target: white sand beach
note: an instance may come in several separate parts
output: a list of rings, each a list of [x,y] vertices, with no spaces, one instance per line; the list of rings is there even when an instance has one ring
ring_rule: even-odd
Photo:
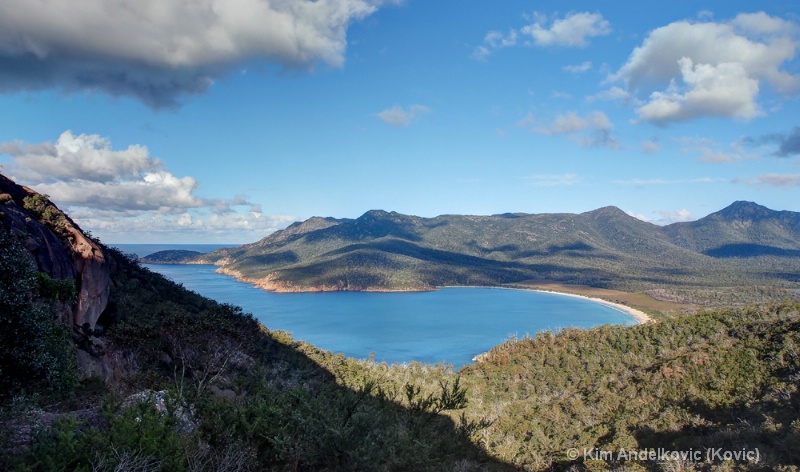
[[[529,289],[538,292],[548,293],[585,299],[611,307],[623,312],[629,315],[635,319],[641,324],[647,323],[653,321],[652,317],[641,311],[622,304],[608,301],[600,298],[592,297],[564,292],[538,289]]]

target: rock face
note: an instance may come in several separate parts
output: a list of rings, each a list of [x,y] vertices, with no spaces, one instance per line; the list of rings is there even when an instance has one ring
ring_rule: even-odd
[[[38,270],[46,273],[55,279],[74,279],[78,298],[77,303],[61,308],[59,315],[63,322],[90,332],[94,330],[98,319],[107,306],[111,287],[110,263],[101,247],[84,234],[74,222],[46,198],[29,188],[18,185],[0,174],[0,224],[23,238],[25,247]]]

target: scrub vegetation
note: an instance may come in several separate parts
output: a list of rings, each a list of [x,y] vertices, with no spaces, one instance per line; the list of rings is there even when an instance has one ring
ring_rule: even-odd
[[[450,366],[417,364],[391,365],[345,358],[292,339],[286,332],[270,331],[236,307],[215,303],[139,266],[133,259],[110,249],[114,261],[113,320],[108,319],[106,358],[115,362],[113,379],[85,378],[58,401],[47,393],[62,383],[59,376],[43,377],[41,383],[21,386],[3,402],[3,468],[31,470],[796,470],[800,445],[800,306],[790,302],[666,317],[657,322],[629,327],[605,326],[589,330],[569,329],[506,342],[492,350],[482,362],[456,372]],[[664,461],[596,459],[591,450],[612,451],[660,448],[678,451],[713,447],[760,452],[757,460]],[[19,280],[36,280],[29,265],[12,259]],[[4,381],[13,382],[26,377],[26,372],[4,370]],[[4,278],[4,290],[19,285]],[[66,373],[75,368],[66,363],[58,365]],[[33,282],[26,290],[36,294]],[[573,447],[581,456],[571,457]]]
[[[141,266],[135,258],[95,241],[109,265],[111,288],[107,305],[93,327],[67,327],[59,314],[77,300],[73,279],[57,280],[35,268],[29,222],[39,219],[56,232],[67,218],[43,197],[26,201],[26,215],[9,205],[0,222],[0,470],[43,471],[383,471],[640,470],[669,471],[798,470],[800,458],[800,304],[779,286],[655,288],[648,295],[664,309],[656,322],[628,327],[610,326],[539,333],[529,338],[508,340],[458,372],[450,365],[407,364],[395,365],[347,358],[294,339],[288,333],[270,330],[239,308],[209,300]],[[304,229],[296,227],[271,239],[309,238]],[[616,288],[577,288],[600,291],[611,298],[627,296]],[[331,219],[308,223],[324,230],[337,227]],[[696,309],[702,295],[710,308]],[[622,301],[643,300],[643,292]]]

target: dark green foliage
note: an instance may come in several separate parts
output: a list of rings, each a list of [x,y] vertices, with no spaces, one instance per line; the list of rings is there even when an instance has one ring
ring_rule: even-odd
[[[67,394],[74,387],[77,380],[77,370],[74,351],[67,329],[57,321],[54,306],[55,302],[69,302],[76,296],[73,281],[55,281],[45,274],[36,272],[26,254],[12,235],[0,228],[0,397],[11,395],[20,391],[61,395]]]
[[[56,471],[135,470],[186,471],[194,455],[199,453],[196,435],[189,432],[181,433],[178,428],[179,420],[176,416],[176,404],[167,402],[168,410],[160,413],[151,401],[145,399],[128,406],[110,403],[105,405],[103,411],[98,418],[83,420],[68,416],[58,420],[49,428],[40,431],[32,449],[23,462],[16,465],[21,469]]]
[[[536,468],[570,464],[564,453],[571,448],[597,448],[605,450],[659,448],[677,451],[713,447],[759,449],[767,467],[773,470],[780,465],[798,465],[798,458],[787,445],[796,439],[796,422],[800,417],[800,397],[797,385],[800,375],[800,305],[783,304],[756,308],[706,312],[628,328],[607,326],[590,330],[566,330],[558,334],[542,333],[531,339],[509,342],[494,349],[486,361],[461,373],[470,389],[483,391],[482,403],[491,406],[471,413],[487,416],[497,415],[497,420],[488,430],[486,447],[493,455],[518,464]],[[715,464],[697,463],[696,470],[712,470]]]

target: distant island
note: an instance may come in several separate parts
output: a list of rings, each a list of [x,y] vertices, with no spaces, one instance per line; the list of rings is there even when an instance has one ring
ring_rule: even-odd
[[[148,263],[203,263],[219,265],[219,271],[268,290],[283,292],[304,291],[422,291],[447,286],[529,286],[556,284],[628,291],[647,291],[667,299],[681,298],[678,288],[767,287],[780,297],[784,290],[800,288],[800,213],[772,210],[752,202],[740,201],[696,221],[659,226],[635,218],[612,206],[578,214],[534,214],[512,213],[488,216],[450,215],[426,218],[372,209],[357,219],[311,218],[270,235],[257,242],[200,255],[171,251],[148,256]]]
[[[195,258],[196,258],[205,254],[197,251],[185,250],[162,250],[144,257],[140,258],[140,262],[152,264],[183,264],[188,262]]]

